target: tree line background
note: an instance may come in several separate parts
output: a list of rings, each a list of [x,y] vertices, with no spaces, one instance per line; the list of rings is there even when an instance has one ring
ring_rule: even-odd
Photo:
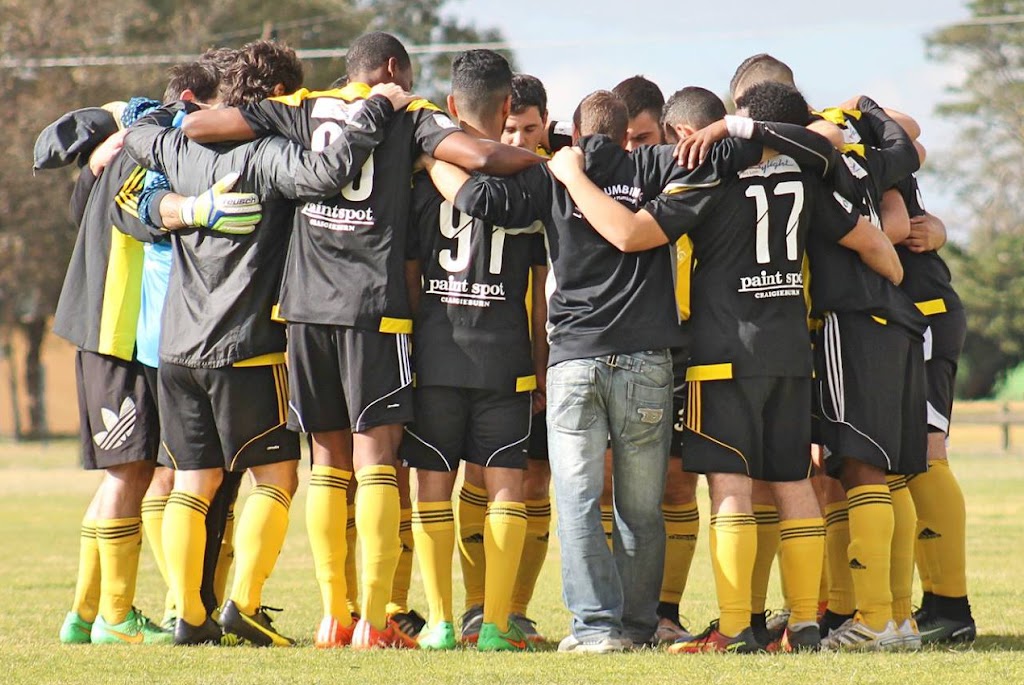
[[[0,0],[0,96],[6,108],[2,129],[8,157],[0,169],[0,358],[6,356],[29,400],[21,437],[42,436],[48,434],[40,357],[76,234],[65,209],[74,178],[74,169],[32,175],[32,147],[40,129],[69,109],[69,103],[98,104],[139,94],[158,98],[164,89],[167,64],[49,68],[24,66],[24,59],[71,55],[196,55],[213,44],[236,47],[261,37],[275,37],[296,48],[337,48],[368,30],[394,30],[407,45],[501,41],[499,30],[466,25],[446,12],[447,0],[293,0],[274,4],[247,0],[196,1],[145,0],[129,3],[111,0]],[[958,395],[963,398],[990,397],[1010,371],[1024,360],[1024,182],[1024,22],[949,26],[926,37],[925,47],[931,60],[963,66],[967,74],[961,83],[949,83],[949,97],[937,113],[959,124],[956,148],[931,155],[928,165],[934,181],[950,184],[969,222],[963,241],[949,243],[943,252],[968,312],[968,336],[958,380]],[[444,102],[452,54],[416,55],[418,93]],[[322,89],[345,71],[343,58],[304,60],[307,86]],[[967,4],[973,17],[1007,17],[1024,14],[1024,1],[976,0]],[[11,359],[11,338],[18,331],[26,341],[24,358]]]

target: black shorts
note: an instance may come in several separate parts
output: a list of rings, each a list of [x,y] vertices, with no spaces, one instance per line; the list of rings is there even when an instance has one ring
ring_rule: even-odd
[[[750,377],[740,379],[689,382],[686,427],[682,441],[684,471],[698,473],[736,473],[771,482],[797,481],[810,477],[810,427],[811,379],[784,377]]]
[[[685,370],[684,372],[683,381],[674,385],[673,396],[673,429],[669,449],[669,456],[672,458],[681,458],[683,453],[682,448],[687,415],[686,415],[688,391],[688,384],[685,380]]]
[[[83,467],[88,470],[105,469],[123,464],[156,459],[159,447],[160,429],[156,387],[152,385],[145,372],[146,367],[137,361],[127,361],[114,357],[78,349],[75,360]]]
[[[291,430],[312,433],[351,429],[358,433],[377,426],[409,423],[413,418],[412,379],[409,351],[409,336],[405,334],[389,334],[343,326],[296,323],[288,323],[288,365],[290,392],[288,404],[288,426]]]
[[[964,344],[967,326],[965,310],[959,309],[928,317],[929,328],[926,334],[924,350],[927,381],[927,409],[928,431],[949,434],[955,382],[959,358]]]
[[[828,450],[825,464],[829,475],[838,476],[843,458],[850,458],[872,465],[893,475],[910,475],[925,471],[927,462],[926,386],[923,344],[898,326],[880,324],[869,315],[861,313],[830,313],[826,317],[820,345],[815,348],[816,379],[820,396],[815,410],[821,420],[822,440]]]
[[[406,427],[399,454],[408,466],[425,470],[451,472],[457,470],[461,459],[480,466],[525,469],[531,429],[532,405],[530,392],[504,393],[487,390],[439,386],[416,387],[413,395],[417,420]]]
[[[543,461],[549,461],[549,456],[547,438],[546,409],[533,415],[531,423],[530,438],[528,443],[527,452],[528,459]]]
[[[161,427],[160,463],[176,470],[193,470],[217,468],[240,472],[253,467],[299,459],[300,453],[298,435],[286,429],[287,376],[284,364],[248,367],[192,368],[163,362],[159,369],[159,391],[164,420]]]

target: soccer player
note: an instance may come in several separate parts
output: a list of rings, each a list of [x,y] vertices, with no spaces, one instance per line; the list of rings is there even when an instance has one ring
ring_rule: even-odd
[[[415,422],[408,425],[399,455],[416,470],[418,488],[412,523],[430,609],[430,624],[418,641],[423,649],[452,649],[456,646],[451,595],[455,526],[451,498],[460,460],[481,467],[488,501],[483,531],[486,568],[482,623],[476,644],[479,651],[525,650],[528,645],[525,634],[509,616],[513,588],[527,530],[527,512],[521,492],[533,411],[531,392],[537,385],[526,301],[532,265],[546,263],[540,227],[501,228],[458,214],[438,193],[425,174],[416,178],[412,201],[414,255],[424,277],[414,318]],[[491,50],[472,50],[456,56],[452,66],[452,89],[447,106],[466,132],[492,139],[498,139],[510,108],[512,73],[506,60]]]
[[[921,312],[928,317],[929,331],[925,348],[925,370],[927,378],[928,470],[907,480],[918,516],[916,529],[918,566],[924,592],[921,608],[915,616],[923,644],[973,641],[977,633],[968,598],[965,567],[965,505],[962,491],[948,464],[946,437],[949,431],[955,374],[966,331],[966,319],[962,303],[951,283],[948,267],[936,251],[945,241],[945,227],[939,219],[925,210],[915,177],[908,177],[899,186],[910,215],[912,233],[897,249],[907,274],[902,286]]]
[[[79,574],[75,601],[59,634],[65,643],[165,643],[172,637],[143,616],[133,605],[141,539],[141,502],[151,482],[159,441],[159,425],[154,374],[135,357],[144,245],[120,231],[111,232],[111,225],[128,232],[145,232],[137,216],[137,203],[144,173],[127,155],[120,154],[120,135],[102,144],[76,184],[73,213],[79,220],[79,233],[55,316],[54,331],[76,345],[84,466],[105,469],[104,479],[90,505],[83,522]],[[217,97],[217,78],[198,62],[174,69],[164,97],[209,100]],[[144,108],[159,104],[136,97],[121,111],[119,125],[133,121]]]
[[[409,181],[414,159],[422,151],[477,169],[509,173],[542,161],[534,154],[497,143],[477,140],[466,134],[433,104],[417,100],[396,117],[386,139],[366,162],[362,173],[336,197],[302,206],[298,212],[282,280],[280,314],[288,322],[289,428],[311,433],[313,470],[307,504],[307,525],[325,612],[315,642],[322,647],[352,644],[356,647],[417,646],[385,613],[400,550],[397,452],[403,425],[412,419],[411,378],[408,349],[411,320],[404,273],[409,202]],[[387,33],[365,33],[351,45],[346,58],[349,83],[344,89],[315,94],[304,90],[243,108],[189,114],[182,127],[193,140],[244,140],[277,133],[317,151],[334,139],[347,112],[357,109],[374,84],[392,82],[411,89],[413,67],[403,44]],[[346,603],[344,564],[345,554],[346,489],[354,467],[359,485],[355,519],[362,550],[360,622],[354,627]]]
[[[811,354],[807,343],[802,270],[804,247],[810,225],[833,241],[848,245],[891,277],[899,278],[899,264],[891,245],[843,199],[837,204],[830,189],[788,156],[769,158],[734,175],[713,172],[719,181],[696,180],[672,188],[656,216],[645,209],[634,215],[615,203],[586,177],[580,158],[552,168],[596,229],[622,250],[641,250],[668,243],[665,225],[690,232],[694,246],[692,341],[685,442],[686,468],[707,474],[712,498],[712,555],[721,616],[702,636],[677,642],[670,650],[681,654],[711,651],[757,652],[761,647],[750,629],[750,584],[756,540],[750,495],[752,477],[774,482],[793,536],[803,538],[785,555],[812,579],[808,629],[817,644],[817,625],[813,622],[824,539],[823,525],[809,474]],[[711,92],[693,87],[682,92],[676,107],[686,106],[694,123],[724,118],[724,104]],[[768,108],[761,116],[804,125],[809,117],[805,102],[788,109]]]
[[[181,645],[215,640],[221,632],[206,618],[198,593],[204,531],[202,517],[225,469],[249,471],[257,483],[238,522],[235,581],[219,619],[226,632],[260,645],[292,643],[274,629],[260,601],[262,586],[272,570],[283,542],[290,500],[296,486],[297,435],[285,429],[284,328],[269,318],[276,295],[293,208],[289,202],[269,201],[264,204],[262,223],[244,239],[212,239],[202,232],[174,233],[175,265],[168,294],[161,343],[160,389],[167,406],[179,409],[163,426],[164,458],[176,468],[175,486],[165,516],[165,544],[180,609],[174,640]],[[349,131],[321,155],[301,152],[301,147],[279,139],[235,147],[219,156],[170,129],[129,134],[127,145],[143,162],[166,173],[172,187],[189,192],[232,169],[241,169],[262,197],[320,197],[347,184],[381,140],[396,103],[400,108],[412,99],[402,96],[396,101],[372,96],[343,131]],[[252,49],[269,47],[275,53],[225,74],[225,102],[234,105],[257,101],[268,94],[272,83],[280,91],[296,88],[302,73],[293,51],[275,43],[258,43]],[[165,228],[191,224],[190,215],[204,215],[203,198],[169,204],[163,197],[159,209]],[[306,159],[315,159],[312,172],[305,172]],[[187,315],[196,306],[203,316]],[[230,224],[221,231],[236,231]]]

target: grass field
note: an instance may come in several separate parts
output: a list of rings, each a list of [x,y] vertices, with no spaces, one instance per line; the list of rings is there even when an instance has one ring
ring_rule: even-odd
[[[56,633],[72,598],[76,570],[78,523],[99,478],[78,470],[74,443],[16,445],[0,442],[0,682],[12,685],[56,683],[215,683],[219,685],[266,683],[404,683],[629,684],[673,682],[694,683],[847,683],[1024,684],[1024,457],[970,452],[952,459],[967,495],[969,515],[969,571],[973,605],[981,636],[972,649],[953,651],[935,649],[915,654],[847,655],[672,656],[659,651],[601,657],[550,653],[519,655],[489,655],[466,651],[446,654],[321,652],[309,646],[318,616],[319,601],[303,524],[304,485],[300,485],[287,542],[264,596],[268,604],[287,608],[276,621],[284,633],[298,638],[302,647],[294,649],[61,646]],[[566,633],[568,617],[561,604],[556,536],[552,536],[551,553],[531,608],[541,631],[555,641]],[[714,616],[714,600],[705,529],[682,608],[692,627],[701,627]],[[143,553],[136,604],[151,615],[160,617],[163,593],[160,579],[147,547]],[[425,609],[417,571],[413,583],[413,606]],[[779,606],[778,589],[773,587],[769,605]],[[701,506],[706,525],[707,505],[702,494]],[[462,601],[456,580],[456,607]]]

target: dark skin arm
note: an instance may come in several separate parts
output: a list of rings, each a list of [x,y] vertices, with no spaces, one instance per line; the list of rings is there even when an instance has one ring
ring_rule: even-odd
[[[248,141],[253,140],[257,137],[248,123],[236,107],[216,110],[201,110],[187,115],[182,122],[182,130],[189,139],[201,143],[233,141]]]
[[[454,164],[467,170],[498,176],[509,176],[529,167],[545,162],[544,158],[532,152],[522,149],[488,140],[478,139],[460,131],[448,136],[436,147],[433,154],[434,158]]]

